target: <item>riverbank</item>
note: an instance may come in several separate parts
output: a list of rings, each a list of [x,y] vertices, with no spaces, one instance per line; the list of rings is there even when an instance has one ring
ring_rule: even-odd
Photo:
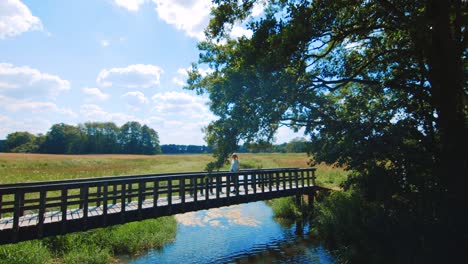
[[[88,231],[47,238],[41,240],[37,240],[22,242],[17,244],[5,245],[0,246],[0,264],[37,264],[52,263],[57,264],[61,263],[72,264],[94,263],[95,264],[118,263],[117,255],[138,255],[150,248],[160,248],[164,245],[175,240],[175,236],[177,231],[177,224],[174,217],[162,217],[160,218],[131,223]]]

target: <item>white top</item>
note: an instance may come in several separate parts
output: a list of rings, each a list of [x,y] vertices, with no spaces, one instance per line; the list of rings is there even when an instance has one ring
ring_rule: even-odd
[[[234,159],[231,161],[231,165],[230,172],[237,172],[239,169],[239,164],[238,159]]]

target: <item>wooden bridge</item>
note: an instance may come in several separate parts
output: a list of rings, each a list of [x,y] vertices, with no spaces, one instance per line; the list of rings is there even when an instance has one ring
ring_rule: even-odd
[[[7,184],[0,185],[0,244],[12,243],[96,228],[187,212],[281,197],[308,194],[311,200],[318,187],[315,184],[315,168],[282,168],[276,169],[242,170],[238,172],[218,172],[214,173],[200,172],[169,174],[160,174],[91,178],[70,180]],[[233,193],[228,190],[239,189]]]

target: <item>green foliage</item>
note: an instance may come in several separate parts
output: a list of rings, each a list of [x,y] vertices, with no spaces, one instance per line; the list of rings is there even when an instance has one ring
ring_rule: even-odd
[[[294,197],[286,197],[282,198],[279,198],[269,201],[269,203],[272,208],[275,217],[285,219],[294,220],[302,216],[301,210],[295,202]]]
[[[37,140],[34,135],[27,132],[13,132],[15,133],[8,134],[7,137],[6,142],[6,146],[5,150],[9,152],[18,152],[22,153],[31,152],[38,152],[40,144],[40,135]]]
[[[41,135],[35,136],[27,132],[15,132],[8,135],[6,143],[8,152],[16,152],[64,154],[81,154],[100,153],[104,154],[113,153],[136,154],[144,154],[151,155],[161,153],[158,134],[155,130],[145,125],[141,126],[138,122],[128,122],[120,128],[113,123],[109,122],[103,123],[92,122],[76,126],[67,125],[62,123],[53,125],[50,130],[45,136]]]
[[[420,238],[415,254],[421,256],[428,244],[439,244],[440,250],[433,250],[428,253],[439,258],[452,247],[458,255],[466,243],[466,232],[462,234],[468,221],[465,194],[468,178],[458,172],[468,170],[467,153],[467,93],[465,80],[467,60],[466,27],[460,22],[466,20],[466,1],[332,1],[254,1],[219,1],[213,11],[214,15],[206,31],[208,40],[199,44],[200,58],[189,75],[188,88],[209,95],[211,111],[220,118],[207,126],[206,136],[217,160],[212,167],[220,167],[239,142],[271,142],[281,124],[296,129],[303,128],[312,141],[308,149],[318,164],[322,162],[342,166],[353,172],[345,188],[355,187],[366,202],[385,209],[381,211],[383,219],[405,218],[410,225],[423,224],[423,228],[407,233],[408,239]],[[245,22],[253,32],[252,38],[229,39],[229,30],[234,24]],[[253,18],[248,16],[254,2],[266,5],[264,16]],[[202,76],[198,68],[209,66],[213,72]],[[388,225],[396,234],[404,234],[403,227]]]
[[[44,239],[51,250],[54,250],[54,254],[61,256],[65,256],[69,255],[70,260],[73,256],[77,256],[76,252],[80,252],[82,248],[99,253],[98,260],[106,256],[124,254],[129,254],[134,255],[139,253],[144,250],[151,248],[160,247],[169,242],[174,240],[177,229],[177,225],[173,217],[163,217],[155,219],[151,219],[138,222],[132,222],[127,224],[92,230],[85,232],[68,234],[63,236],[58,236]]]
[[[422,247],[419,243],[418,230],[420,226],[415,225],[413,217],[409,214],[402,216],[394,213],[389,217],[388,213],[393,209],[383,208],[379,204],[367,201],[359,192],[354,190],[345,192],[333,192],[328,196],[320,198],[321,202],[316,202],[313,224],[321,240],[329,247],[335,249],[335,254],[342,263],[434,263],[439,261],[433,257],[441,253],[435,243],[429,241]]]
[[[307,152],[308,148],[308,144],[306,139],[302,137],[300,138],[295,138],[293,139],[285,146],[286,152],[291,153],[302,153]]]
[[[0,264],[26,264],[24,263],[33,264],[41,264],[48,263],[51,259],[51,255],[46,246],[40,241],[25,241],[17,244],[5,245],[0,246]]]

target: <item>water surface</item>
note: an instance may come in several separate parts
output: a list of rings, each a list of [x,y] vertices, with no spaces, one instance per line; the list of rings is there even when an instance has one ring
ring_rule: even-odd
[[[312,237],[308,236],[309,226],[298,223],[287,226],[282,225],[273,219],[273,212],[263,201],[199,211],[177,215],[178,229],[175,241],[160,249],[153,249],[149,251],[145,255],[123,261],[123,263],[141,264],[146,263],[259,263],[309,263],[326,264],[335,263],[334,258]]]

